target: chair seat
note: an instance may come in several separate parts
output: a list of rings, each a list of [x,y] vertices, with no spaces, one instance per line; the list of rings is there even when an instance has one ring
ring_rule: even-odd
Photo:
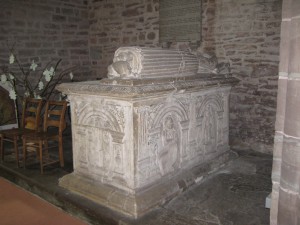
[[[59,134],[58,133],[53,131],[54,132],[45,132],[41,131],[43,132],[29,132],[23,135],[23,137],[27,137],[25,138],[29,140],[27,141],[37,141],[55,138],[59,137]]]
[[[24,128],[14,128],[12,129],[3,131],[1,132],[0,130],[0,134],[2,134],[3,138],[8,137],[20,136],[24,134],[28,134],[36,132],[35,131],[30,129]]]

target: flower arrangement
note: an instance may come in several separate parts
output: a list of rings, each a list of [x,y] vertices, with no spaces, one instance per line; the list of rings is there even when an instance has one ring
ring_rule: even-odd
[[[11,49],[10,54],[8,61],[10,66],[4,66],[0,67],[0,72],[1,84],[5,86],[9,89],[9,97],[15,101],[18,97],[22,101],[24,97],[41,98],[46,100],[57,98],[57,94],[59,94],[55,89],[56,85],[60,83],[66,75],[70,75],[69,76],[72,82],[73,78],[73,72],[76,68],[76,66],[69,68],[63,70],[58,73],[57,71],[58,67],[61,62],[61,58],[55,62],[56,61],[51,61],[43,68],[37,68],[40,66],[33,60],[28,68],[22,65]]]
[[[0,66],[0,86],[4,86],[9,92],[9,98],[15,101],[14,102],[18,122],[20,116],[19,107],[22,103],[24,98],[28,97],[47,100],[52,99],[61,99],[65,97],[61,95],[61,93],[54,88],[63,81],[66,76],[69,76],[70,80],[73,81],[73,71],[77,69],[77,65],[63,70],[59,70],[58,68],[62,60],[53,60],[47,63],[43,68],[34,61],[36,60],[32,60],[30,64],[21,64],[16,55],[11,47],[8,59],[7,65]],[[0,108],[0,126],[14,119],[12,115],[9,116],[8,121],[3,121],[4,112],[2,107],[7,108],[3,106],[4,102]]]

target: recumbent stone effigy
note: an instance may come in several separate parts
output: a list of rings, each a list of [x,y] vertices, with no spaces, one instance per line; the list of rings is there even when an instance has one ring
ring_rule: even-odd
[[[74,172],[60,179],[60,185],[89,199],[136,219],[179,194],[225,163],[229,157],[228,134],[229,129],[228,120],[229,95],[231,87],[236,81],[227,71],[228,66],[220,65],[226,70],[221,71],[220,67],[215,58],[183,51],[155,48],[129,47],[122,47],[117,50],[112,63],[108,69],[108,77],[100,81],[92,81],[62,84],[57,88],[68,96],[71,106],[73,145]]]

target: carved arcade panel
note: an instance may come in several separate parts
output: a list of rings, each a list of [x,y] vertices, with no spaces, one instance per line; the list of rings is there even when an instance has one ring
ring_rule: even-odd
[[[209,154],[217,151],[218,146],[223,145],[223,131],[224,123],[223,125],[224,101],[223,96],[219,94],[213,94],[211,95],[201,96],[198,100],[196,104],[196,112],[197,134],[197,141],[198,149],[203,149],[205,154]]]
[[[105,183],[116,182],[126,183],[126,170],[127,170],[125,161],[128,160],[124,151],[125,145],[124,138],[125,120],[126,109],[128,112],[128,108],[114,103],[108,103],[104,104],[100,107],[101,102],[93,101],[83,101],[79,97],[73,104],[73,119],[72,124],[74,132],[73,136],[74,140],[74,166],[77,172],[89,177],[100,180]]]
[[[185,144],[186,143],[183,137],[185,137],[187,132],[188,116],[188,110],[178,101],[174,101],[167,104],[162,103],[150,106],[142,106],[136,111],[139,116],[139,129],[141,134],[139,138],[139,148],[138,163],[140,166],[140,177],[147,178],[142,180],[140,178],[139,182],[150,182],[175,171],[179,169],[184,154]]]
[[[221,149],[225,143],[224,136],[228,135],[227,125],[226,125],[224,105],[227,100],[228,95],[220,93],[204,93],[200,95],[189,95],[173,96],[172,100],[168,99],[168,103],[160,103],[149,106],[141,106],[134,111],[138,114],[139,122],[139,144],[138,165],[139,177],[137,181],[141,186],[149,184],[160,178],[169,174],[174,174],[181,169],[187,168],[191,167],[194,163],[203,161],[211,155],[215,155],[220,153]]]
[[[173,94],[168,97],[160,97],[150,102],[138,103],[136,107],[117,102],[100,99],[89,99],[85,100],[80,97],[74,98],[72,105],[72,124],[74,132],[74,164],[76,172],[108,184],[118,185],[130,187],[141,187],[149,185],[164,177],[173,176],[182,170],[188,169],[217,155],[228,149],[228,117],[228,93],[221,89],[217,89],[213,91],[204,91],[200,93],[185,93]],[[133,175],[135,165],[137,174]]]

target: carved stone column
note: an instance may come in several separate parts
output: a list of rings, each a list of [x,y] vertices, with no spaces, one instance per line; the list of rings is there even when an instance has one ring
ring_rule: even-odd
[[[300,1],[296,0],[283,0],[280,56],[280,60],[277,108],[276,128],[272,177],[273,183],[271,213],[270,220],[272,225],[283,224],[295,225],[300,223],[300,216],[299,212],[300,202],[300,112],[300,68],[299,64],[300,60]]]

